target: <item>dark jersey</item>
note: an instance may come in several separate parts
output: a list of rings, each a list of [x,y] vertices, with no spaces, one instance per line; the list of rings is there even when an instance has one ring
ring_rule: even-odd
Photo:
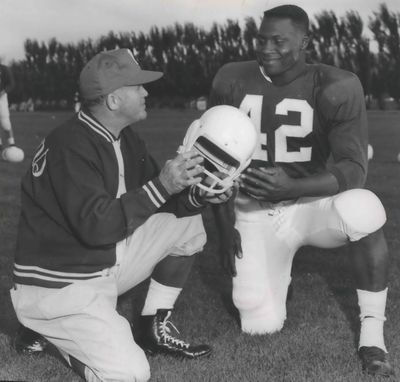
[[[262,165],[278,164],[292,177],[298,178],[320,173],[329,170],[338,180],[340,191],[351,188],[362,187],[365,181],[367,169],[367,145],[368,141],[366,112],[363,91],[357,76],[351,73],[334,67],[321,64],[307,65],[305,72],[288,84],[281,86],[274,86],[262,72],[256,60],[227,64],[221,68],[214,79],[210,99],[210,105],[227,104],[240,108],[248,114],[259,132],[259,145],[252,159]]]

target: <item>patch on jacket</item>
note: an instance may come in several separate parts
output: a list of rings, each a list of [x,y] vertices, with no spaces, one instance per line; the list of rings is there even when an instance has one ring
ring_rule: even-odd
[[[41,176],[45,168],[46,164],[46,157],[49,150],[48,147],[46,150],[45,144],[45,140],[43,140],[39,146],[35,155],[32,161],[32,173],[34,177],[38,177]]]

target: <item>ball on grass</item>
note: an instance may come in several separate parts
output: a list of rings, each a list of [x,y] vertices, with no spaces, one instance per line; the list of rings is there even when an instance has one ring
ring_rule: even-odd
[[[23,161],[24,157],[24,153],[22,149],[17,147],[18,146],[10,146],[5,148],[2,152],[2,158],[5,160],[9,162],[13,162],[15,163]]]
[[[368,160],[371,160],[373,158],[374,152],[373,148],[371,144],[368,144]]]

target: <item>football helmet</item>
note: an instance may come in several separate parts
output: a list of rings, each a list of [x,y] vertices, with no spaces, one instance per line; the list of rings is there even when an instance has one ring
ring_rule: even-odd
[[[197,184],[197,186],[213,194],[219,194],[224,192],[233,185],[233,182],[249,164],[256,147],[258,140],[258,134],[250,118],[242,111],[235,107],[227,105],[221,105],[212,107],[208,110],[198,119],[192,122],[188,129],[182,145],[178,148],[178,153],[184,153],[194,148],[204,159],[204,176],[202,182]]]

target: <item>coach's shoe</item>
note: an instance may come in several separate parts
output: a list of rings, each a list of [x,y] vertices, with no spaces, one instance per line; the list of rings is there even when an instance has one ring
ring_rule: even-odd
[[[362,368],[365,373],[375,376],[389,377],[394,375],[394,370],[388,361],[386,357],[386,353],[381,349],[377,347],[373,346],[370,347],[364,346],[359,349],[358,353],[362,363]]]
[[[18,353],[29,354],[38,354],[44,351],[48,344],[48,342],[43,336],[36,332],[20,324],[14,340],[14,347]]]
[[[163,353],[173,355],[178,357],[194,359],[200,357],[209,355],[211,352],[211,348],[207,345],[203,344],[199,345],[192,345],[173,336],[172,330],[179,333],[177,329],[169,319],[171,315],[172,311],[167,309],[158,309],[156,315],[152,316],[141,316],[140,321],[139,330],[140,332],[137,339],[137,343],[143,350],[149,354]]]

